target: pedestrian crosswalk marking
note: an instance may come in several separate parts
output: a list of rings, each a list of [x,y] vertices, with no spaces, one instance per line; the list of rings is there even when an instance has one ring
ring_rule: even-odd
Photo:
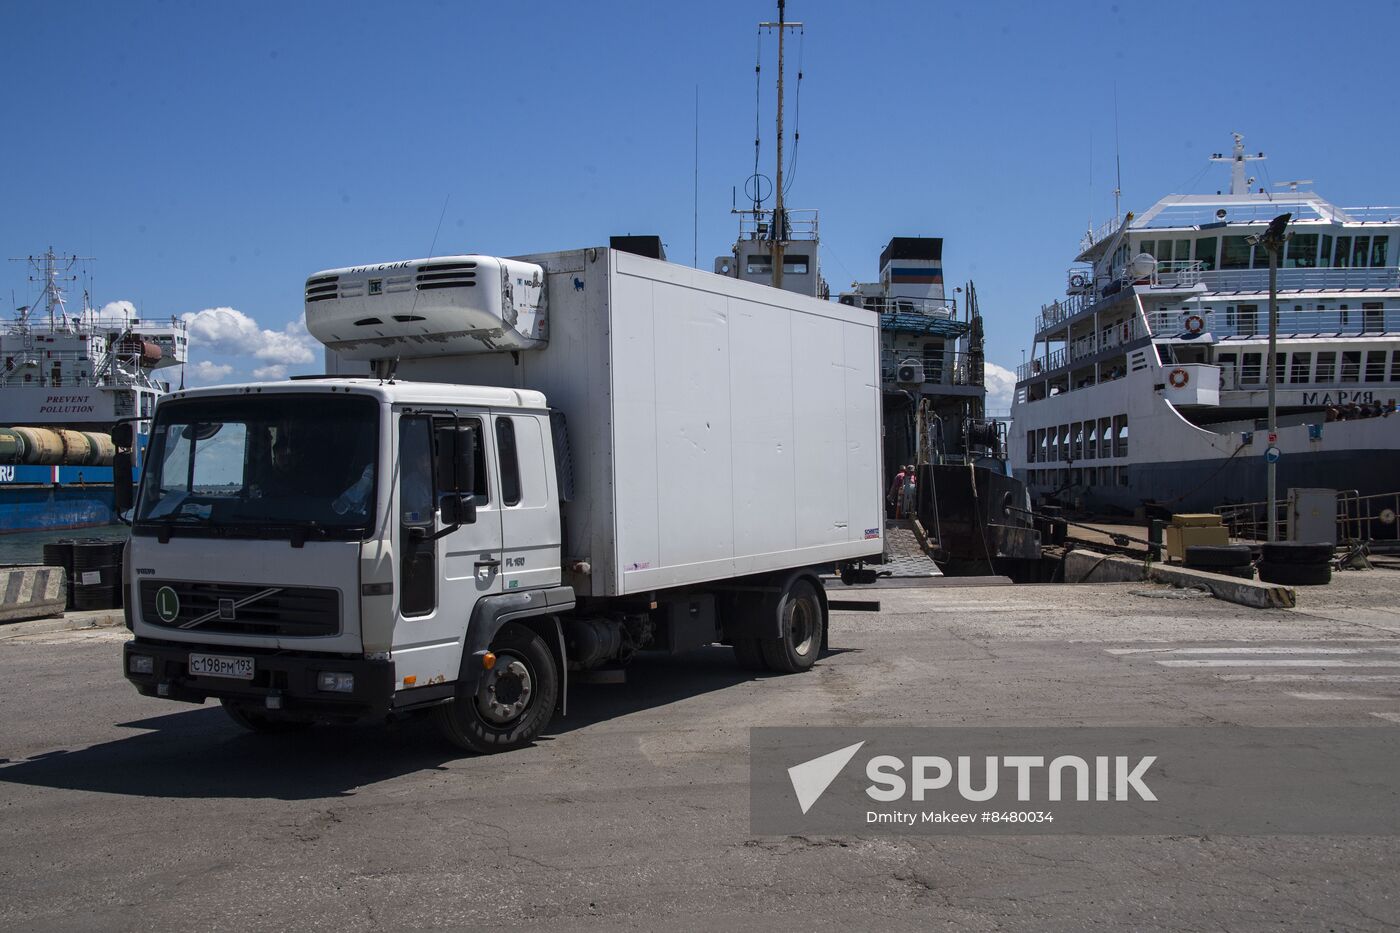
[[[1319,692],[1291,692],[1287,695],[1298,699],[1318,701],[1356,701],[1383,702],[1397,698],[1362,694]]]
[[[1400,667],[1400,660],[1373,660],[1346,658],[1305,659],[1291,658],[1287,659],[1171,659],[1155,661],[1159,665],[1169,667],[1196,667],[1200,668],[1221,667],[1314,667],[1318,666],[1335,667]]]
[[[1378,652],[1387,653],[1400,653],[1400,646],[1380,646],[1363,648],[1345,647],[1265,646],[1248,646],[1204,647],[1195,646],[1171,648],[1115,648],[1105,649],[1107,653],[1117,655],[1146,654],[1193,654],[1207,655],[1224,654],[1245,655],[1249,654],[1272,655],[1310,655],[1314,654],[1335,655],[1346,655]]]
[[[1351,674],[1320,672],[1307,674],[1295,673],[1246,674],[1216,674],[1217,679],[1228,682],[1286,683],[1299,682],[1367,683],[1400,683],[1400,675],[1382,674]]]

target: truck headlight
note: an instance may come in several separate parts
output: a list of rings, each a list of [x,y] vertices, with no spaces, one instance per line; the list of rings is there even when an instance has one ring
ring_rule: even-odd
[[[349,693],[354,691],[354,675],[350,673],[338,672],[318,672],[317,689],[324,692],[336,692]]]
[[[128,669],[131,674],[148,675],[153,674],[153,657],[149,656],[132,654],[128,658]]]

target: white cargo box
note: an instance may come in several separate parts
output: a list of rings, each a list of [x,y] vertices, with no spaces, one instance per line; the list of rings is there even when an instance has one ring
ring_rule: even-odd
[[[587,562],[592,571],[569,579],[581,595],[617,596],[761,572],[878,555],[882,549],[883,512],[878,460],[881,442],[877,316],[867,311],[613,250],[601,248],[522,257],[516,261],[545,270],[548,342],[519,353],[465,353],[454,356],[400,354],[398,379],[537,389],[566,417],[573,468],[573,499],[563,505],[566,579],[571,562]],[[328,351],[328,372],[363,375],[370,365]]]

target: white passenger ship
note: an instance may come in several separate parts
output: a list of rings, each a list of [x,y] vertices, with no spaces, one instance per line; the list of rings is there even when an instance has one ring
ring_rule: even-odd
[[[1249,164],[1264,154],[1247,154],[1237,133],[1233,153],[1211,157],[1232,166],[1229,194],[1167,196],[1139,217],[1132,214],[1086,237],[1069,273],[1066,297],[1043,306],[1036,320],[1032,356],[1019,368],[1010,448],[1014,473],[1027,482],[1034,498],[1106,513],[1158,506],[1177,513],[1266,499],[1266,449],[1277,447],[1279,496],[1290,487],[1326,487],[1368,495],[1400,489],[1400,416],[1393,413],[1400,390],[1400,208],[1338,208],[1307,188],[1311,181],[1283,182],[1271,193],[1246,175]],[[1267,430],[1268,256],[1252,239],[1284,212],[1292,215],[1278,271],[1277,436],[1271,443]]]

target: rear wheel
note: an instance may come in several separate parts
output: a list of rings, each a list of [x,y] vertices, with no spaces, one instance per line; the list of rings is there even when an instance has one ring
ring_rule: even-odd
[[[531,744],[551,721],[559,691],[559,674],[553,657],[540,635],[521,625],[508,622],[498,633],[490,648],[497,658],[493,668],[482,673],[474,694],[466,694],[460,688],[454,701],[433,709],[435,724],[443,736],[459,748],[482,754],[512,750]]]
[[[283,734],[303,731],[310,728],[312,723],[306,720],[272,718],[252,705],[242,702],[222,698],[221,704],[225,712],[234,723],[249,731],[261,734]]]
[[[823,604],[811,582],[806,579],[797,579],[782,596],[777,607],[780,637],[776,639],[763,639],[760,643],[764,659],[769,669],[784,673],[796,673],[810,669],[820,653],[826,628],[826,616]]]

